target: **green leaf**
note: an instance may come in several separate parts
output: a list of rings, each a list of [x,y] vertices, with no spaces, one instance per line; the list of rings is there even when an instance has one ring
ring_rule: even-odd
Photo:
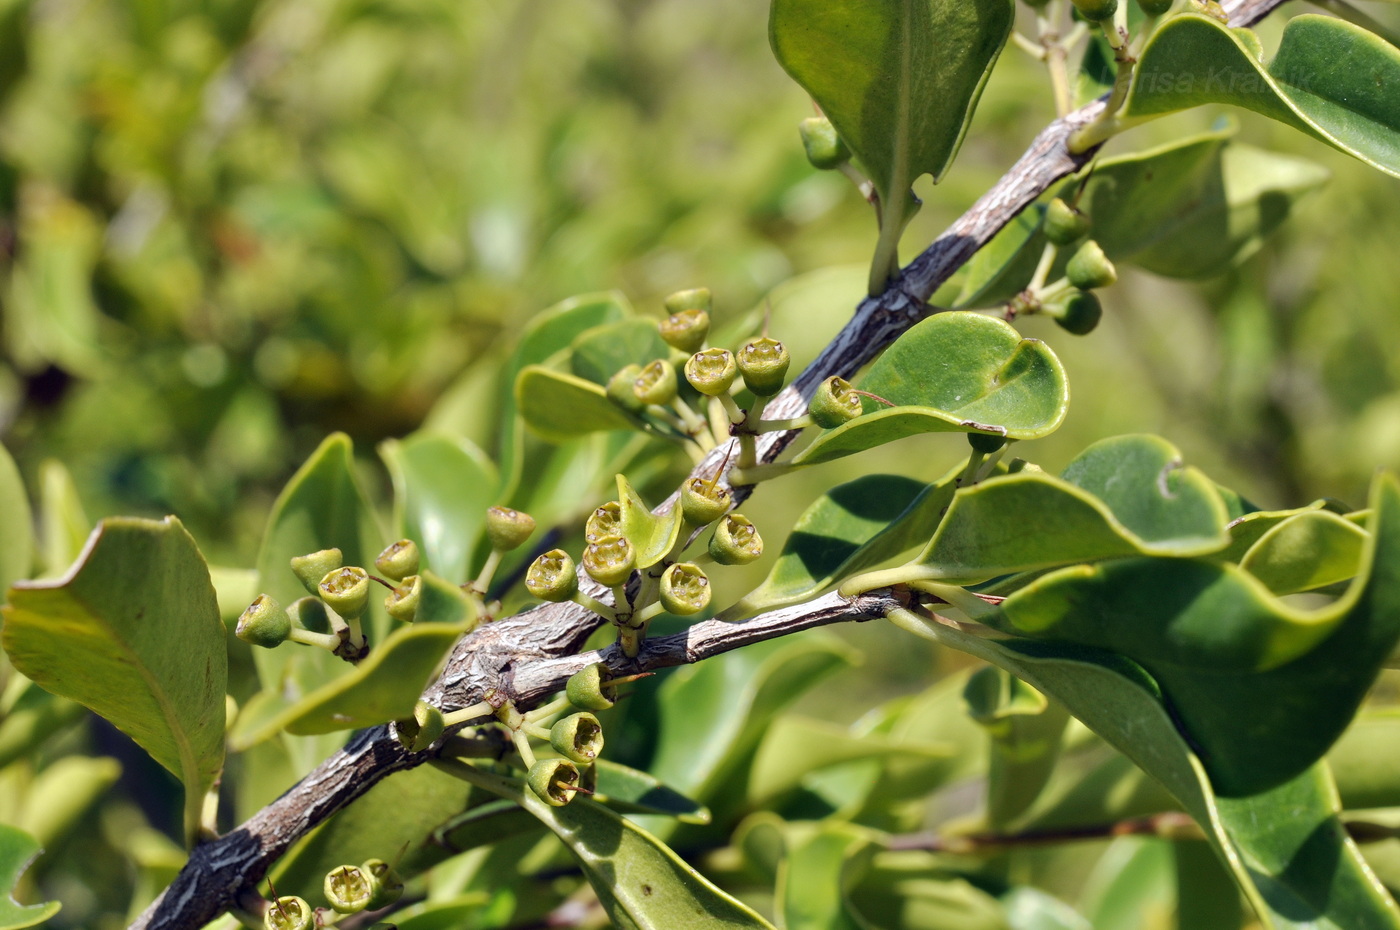
[[[63,573],[78,556],[89,536],[93,526],[86,514],[71,475],[62,463],[51,459],[43,462],[40,467],[39,521],[44,577],[54,577]]]
[[[948,873],[946,860],[924,851],[882,851],[875,856],[870,866],[851,890],[848,897],[851,912],[859,917],[863,926],[876,930],[1012,930],[1000,902],[965,879]]]
[[[630,364],[644,365],[652,360],[670,358],[670,348],[661,337],[655,320],[638,318],[621,320],[587,330],[576,338],[571,345],[570,362],[574,374],[598,384],[605,386],[615,373]]]
[[[33,570],[35,551],[33,528],[33,518],[24,485],[18,469],[8,451],[0,444],[0,513],[5,515],[5,531],[0,536],[0,590],[6,589],[15,581],[29,576]]]
[[[446,900],[426,900],[394,912],[392,925],[399,930],[455,930],[470,925],[471,918],[491,900],[491,896],[482,890],[455,896]]]
[[[1007,323],[971,312],[947,312],[925,319],[900,337],[871,367],[859,387],[896,405],[888,408],[866,399],[867,412],[835,429],[824,431],[793,461],[804,464],[824,462],[919,433],[950,431],[997,433],[1013,439],[1039,438],[1055,430],[1067,414],[1069,385],[1058,357],[1040,340],[1024,339]]]
[[[3,645],[16,669],[47,690],[83,704],[127,734],[184,783],[187,836],[197,827],[204,794],[220,773],[223,761],[227,663],[225,634],[207,567],[193,539],[175,517],[158,521],[120,517],[101,522],[71,572],[56,581],[20,583],[10,590],[10,605],[4,609]]]
[[[1393,176],[1400,176],[1400,94],[1400,51],[1379,37],[1341,19],[1316,15],[1300,16],[1288,21],[1276,56],[1266,66],[1257,59],[1249,39],[1209,17],[1185,13],[1167,20],[1151,37],[1142,52],[1123,113],[1127,118],[1156,116],[1209,103],[1224,103],[1246,108],[1295,127]]]
[[[1248,551],[1239,565],[1259,580],[1273,593],[1278,596],[1325,587],[1354,577],[1360,565],[1367,533],[1336,513],[1320,509],[1305,511],[1272,526]]]
[[[394,485],[396,532],[420,545],[423,567],[444,578],[461,582],[468,580],[473,557],[482,533],[486,511],[495,499],[499,482],[493,464],[472,443],[419,432],[401,441],[389,440],[380,445],[380,454],[388,467]]]
[[[769,35],[779,63],[816,101],[869,174],[884,204],[900,203],[916,179],[926,172],[939,180],[954,159],[990,70],[1009,36],[1015,12],[1009,0],[909,0],[872,4],[835,4],[818,0],[773,0]]]
[[[502,479],[501,500],[511,500],[523,472],[525,437],[516,416],[517,408],[515,385],[522,370],[529,365],[540,364],[569,347],[573,340],[590,328],[625,318],[632,313],[626,298],[618,291],[582,295],[568,299],[531,317],[501,373],[502,386],[500,418],[502,433],[499,462]]]
[[[654,514],[633,488],[622,473],[616,476],[623,534],[633,545],[636,555],[636,568],[645,569],[661,561],[673,548],[681,528],[682,513],[678,506],[663,514]]]
[[[32,905],[21,905],[13,898],[13,891],[24,871],[41,851],[39,844],[24,832],[8,825],[0,824],[0,891],[4,892],[0,900],[0,930],[17,930],[41,924],[56,914],[62,906],[56,901]]]
[[[584,797],[576,797],[567,806],[554,808],[545,804],[520,782],[508,780],[461,763],[447,763],[443,767],[518,804],[553,831],[574,855],[617,930],[673,930],[682,926],[690,930],[773,930],[771,925],[753,911],[714,886],[662,842],[623,817]]]
[[[1350,810],[1400,807],[1400,710],[1393,708],[1377,708],[1364,713],[1355,720],[1328,754],[1328,763],[1335,775],[1343,807]]]
[[[400,626],[380,642],[375,642],[368,657],[298,700],[259,703],[247,724],[240,717],[233,742],[240,749],[256,744],[284,729],[294,735],[315,735],[367,727],[411,716],[416,702],[450,649],[477,621],[475,607],[457,586],[426,572],[422,577],[423,589],[418,618],[412,625]],[[315,648],[286,645],[278,648]]]
[[[896,475],[869,475],[831,489],[805,511],[790,530],[781,553],[761,585],[723,613],[724,619],[735,620],[777,607],[802,602],[820,594],[856,572],[905,552],[933,533],[952,496],[964,465],[960,464],[931,485]]]
[[[1168,920],[1175,902],[1174,874],[1175,870],[1170,842],[1153,838],[1127,836],[1114,839],[1089,874],[1079,907],[1095,930],[1139,930],[1145,925],[1169,926]]]
[[[1219,798],[1200,761],[1178,731],[1156,685],[1137,665],[1111,654],[1047,643],[991,641],[911,613],[890,615],[900,627],[997,665],[1064,703],[1071,713],[1162,783],[1205,830],[1264,924],[1273,930],[1341,930],[1400,927],[1400,912],[1374,879],[1337,817],[1340,810],[1325,766],[1315,765],[1281,785],[1229,801]],[[1237,718],[1244,704],[1223,702],[1219,713],[1234,716],[1236,733],[1249,732]],[[1312,693],[1313,702],[1332,700],[1326,690]],[[1292,719],[1285,726],[1307,726]]]
[[[1068,720],[1068,713],[1060,703],[1051,701],[1025,682],[997,668],[982,668],[971,677],[964,692],[969,716],[986,729],[990,737],[990,759],[987,772],[986,824],[993,830],[1003,830],[1033,804],[1047,784],[1059,757],[1061,738]]]
[[[958,492],[936,532],[921,554],[905,567],[889,570],[889,584],[898,581],[954,581],[965,584],[1014,573],[1061,565],[1144,554],[1187,556],[1219,551],[1228,541],[1224,534],[1226,511],[1211,481],[1193,467],[1183,466],[1175,448],[1157,437],[1135,434],[1095,442],[1070,464],[1059,479],[1037,472],[1022,472],[989,479]]]
[[[599,431],[636,428],[637,423],[607,398],[604,388],[588,380],[540,366],[529,366],[522,370],[515,384],[515,400],[524,421],[537,435],[551,442],[562,442]]]
[[[675,818],[682,823],[707,824],[711,822],[711,812],[704,806],[675,790],[650,774],[606,759],[599,759],[594,763],[596,800],[621,813],[658,814]]]
[[[848,895],[867,869],[877,850],[867,832],[851,825],[828,821],[804,837],[801,831],[793,831],[788,844],[788,855],[779,863],[775,896],[785,930],[862,930],[862,924],[852,915]]]

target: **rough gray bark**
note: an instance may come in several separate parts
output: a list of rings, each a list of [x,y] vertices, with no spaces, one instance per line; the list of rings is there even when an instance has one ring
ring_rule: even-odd
[[[596,653],[576,654],[603,619],[571,603],[552,604],[483,626],[457,644],[444,672],[424,697],[447,710],[473,705],[494,688],[528,709],[561,689],[569,676],[591,662],[601,661],[620,674],[689,664],[752,643],[832,623],[873,619],[901,602],[887,590],[847,600],[833,593],[803,605],[764,614],[739,624],[705,621],[678,635],[648,641],[638,659],[628,662],[614,646]],[[1004,176],[958,220],[893,279],[884,293],[861,301],[850,320],[815,361],[769,404],[765,415],[775,419],[799,416],[820,381],[830,376],[851,377],[905,331],[933,311],[925,301],[1007,223],[1060,180],[1083,166],[1094,153],[1070,153],[1065,145],[1071,135],[1102,112],[1103,101],[1095,101],[1051,123]],[[381,726],[362,732],[274,802],[228,834],[197,847],[176,879],[131,926],[131,930],[196,930],[247,897],[272,864],[300,837],[359,797],[385,776],[427,762],[432,752],[409,754]],[[1232,26],[1250,25],[1267,16],[1285,0],[1225,0]],[[759,460],[773,462],[797,434],[780,432],[759,436]],[[691,474],[708,477],[720,469],[730,450],[724,445],[713,451]],[[736,499],[745,499],[753,488],[734,488]]]

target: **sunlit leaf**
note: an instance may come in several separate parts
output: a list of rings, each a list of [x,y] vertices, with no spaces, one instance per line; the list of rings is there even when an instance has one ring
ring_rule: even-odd
[[[588,380],[540,366],[529,366],[522,370],[516,382],[515,391],[516,404],[525,423],[541,437],[552,442],[562,442],[597,431],[635,428],[636,423],[608,398],[603,387]]]
[[[396,533],[419,544],[424,567],[449,580],[467,582],[474,552],[482,533],[486,511],[496,497],[498,481],[494,466],[479,449],[464,441],[419,432],[403,440],[387,440],[380,449],[395,486]]]
[[[621,505],[621,515],[623,534],[633,545],[636,555],[636,568],[642,569],[652,566],[669,554],[677,539],[681,526],[682,513],[679,507],[674,507],[662,514],[654,514],[633,488],[624,474],[617,474],[618,501]]]
[[[1352,578],[1360,565],[1367,533],[1344,518],[1326,510],[1309,510],[1286,519],[1270,529],[1249,549],[1240,564],[1241,568],[1260,580],[1272,593],[1279,596],[1323,587]]]
[[[60,910],[61,904],[56,901],[31,905],[21,905],[15,899],[13,890],[25,870],[41,851],[40,846],[35,840],[22,831],[7,825],[0,824],[0,930],[18,930],[40,924],[46,921]]]

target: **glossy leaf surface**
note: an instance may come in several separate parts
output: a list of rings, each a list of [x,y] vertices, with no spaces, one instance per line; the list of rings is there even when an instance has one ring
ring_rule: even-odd
[[[1345,518],[1326,510],[1309,510],[1291,517],[1270,528],[1247,552],[1240,564],[1241,568],[1260,580],[1272,593],[1279,596],[1323,587],[1350,579],[1356,574],[1362,558],[1367,533]]]
[[[816,0],[775,0],[771,7],[770,38],[780,64],[813,97],[872,178],[884,204],[900,202],[914,181],[925,172],[939,179],[954,158],[990,70],[1008,38],[1014,13],[1009,0],[894,0],[890,2],[833,4]]]
[[[1208,103],[1224,103],[1246,108],[1291,125],[1391,175],[1400,176],[1400,51],[1384,40],[1341,19],[1307,14],[1289,20],[1275,57],[1266,65],[1260,62],[1250,40],[1209,17],[1186,13],[1166,21],[1144,47],[1124,110],[1126,116],[1156,116]]]
[[[1007,323],[974,313],[949,311],[924,320],[905,333],[873,365],[858,387],[894,404],[891,408],[867,398],[865,413],[835,429],[824,431],[794,461],[808,465],[827,461],[920,433],[952,431],[997,433],[1017,440],[1045,436],[1059,426],[1067,412],[1070,386],[1058,357],[1040,340],[1024,339]]]
[[[515,386],[516,404],[525,423],[542,438],[554,442],[562,442],[599,431],[634,428],[635,422],[607,398],[604,388],[592,381],[539,366],[530,366],[521,371]]]
[[[27,867],[41,851],[39,844],[24,832],[8,825],[0,824],[0,930],[18,930],[43,923],[59,911],[61,906],[57,901],[31,905],[21,905],[13,898],[13,890]]]
[[[394,483],[396,533],[419,544],[423,567],[457,583],[468,581],[473,556],[482,533],[486,510],[496,498],[498,479],[494,466],[478,448],[465,441],[418,432],[403,441],[385,441],[380,450]]]
[[[118,517],[101,522],[70,572],[54,581],[22,583],[11,589],[9,606],[4,610],[3,645],[15,667],[45,689],[83,704],[127,734],[185,785],[187,826],[223,766],[227,661],[225,635],[207,566],[192,538],[175,517],[160,521]]]
[[[679,507],[674,507],[662,514],[654,514],[622,474],[617,474],[618,501],[621,505],[621,518],[624,536],[632,543],[636,554],[636,567],[641,570],[657,563],[670,552],[680,531],[682,514]]]

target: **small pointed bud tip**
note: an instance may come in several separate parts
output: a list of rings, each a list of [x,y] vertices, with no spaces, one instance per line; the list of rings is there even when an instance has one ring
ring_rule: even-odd
[[[838,134],[830,120],[825,117],[819,116],[805,119],[799,124],[799,132],[808,161],[814,167],[820,170],[830,170],[838,168],[851,158],[851,151]]]
[[[737,378],[739,371],[733,354],[723,348],[709,348],[696,353],[687,360],[684,370],[687,381],[701,394],[712,397],[727,393]]]
[[[387,578],[396,582],[418,573],[420,565],[420,555],[418,546],[413,540],[401,539],[385,548],[376,558],[374,563],[377,570]]]
[[[809,405],[809,415],[815,424],[826,429],[834,429],[860,415],[864,411],[860,396],[855,394],[850,383],[838,377],[832,377],[821,382]]]
[[[494,506],[487,509],[486,524],[488,539],[493,549],[504,552],[513,550],[524,544],[535,530],[536,522],[530,515],[524,512],[501,506]]]
[[[370,580],[366,570],[358,566],[345,566],[327,573],[321,580],[318,586],[318,593],[328,606],[345,619],[353,619],[362,615],[369,604]]]
[[[327,573],[344,565],[342,551],[336,547],[294,557],[290,561],[292,570],[310,594],[318,595],[317,586]]]
[[[558,602],[570,600],[578,589],[578,583],[575,562],[564,550],[554,549],[538,557],[527,571],[525,582],[527,589],[533,596],[545,601]]]

